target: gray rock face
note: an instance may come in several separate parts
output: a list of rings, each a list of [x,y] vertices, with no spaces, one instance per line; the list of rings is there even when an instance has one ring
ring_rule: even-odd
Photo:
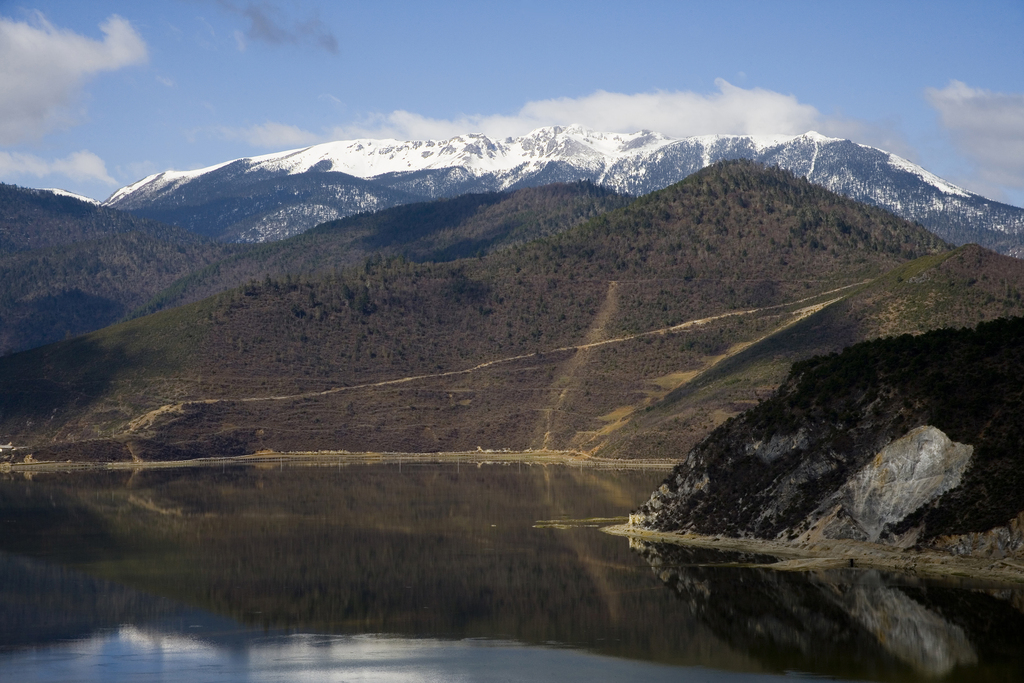
[[[801,540],[810,540],[817,536],[836,539],[847,538],[879,543],[886,527],[897,524],[919,508],[959,485],[973,453],[973,447],[953,442],[938,428],[923,425],[882,449],[874,460],[855,474],[808,518],[809,530],[801,536]],[[902,540],[906,545],[915,538],[911,536]]]
[[[920,527],[895,535],[892,530],[914,512],[959,486],[971,461],[973,446],[952,442],[941,430],[926,424],[879,449],[872,458],[869,451],[858,458],[826,448],[817,448],[817,454],[804,455],[805,450],[814,451],[815,437],[802,428],[791,434],[777,434],[766,440],[732,444],[724,458],[715,458],[699,446],[690,452],[666,483],[653,493],[649,501],[630,516],[630,524],[636,528],[787,539],[800,543],[826,539],[848,539],[909,547],[919,540]],[[1016,536],[1008,531],[1000,537],[950,540],[950,545],[992,544],[1013,546]],[[778,470],[766,486],[743,480],[750,472]],[[793,510],[806,510],[794,516]]]
[[[1002,526],[996,527],[983,533],[972,533],[939,537],[934,544],[937,548],[946,550],[956,555],[962,555],[986,557],[997,559],[1024,556],[1024,512]]]
[[[1020,420],[1021,378],[1024,374],[1024,316],[981,323],[974,329],[951,329],[879,339],[854,345],[842,352],[798,362],[773,396],[721,425],[687,453],[657,492],[633,514],[632,522],[641,530],[778,541],[786,543],[844,547],[865,543],[887,544],[892,548],[917,548],[1005,560],[1007,567],[1024,566],[1024,421]],[[819,334],[808,328],[800,334]]]
[[[756,456],[761,462],[767,465],[775,461],[787,453],[796,449],[803,449],[807,447],[808,441],[806,431],[801,429],[795,435],[774,435],[767,441],[758,441],[747,445],[745,449],[748,455]]]

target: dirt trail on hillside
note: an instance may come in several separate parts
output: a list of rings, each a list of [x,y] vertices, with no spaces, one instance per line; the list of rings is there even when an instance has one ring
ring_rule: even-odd
[[[556,390],[561,387],[552,405],[543,411],[544,428],[541,448],[547,449],[552,446],[553,431],[556,427],[556,422],[563,409],[570,392],[578,386],[580,371],[586,363],[591,349],[606,341],[606,330],[610,321],[617,312],[619,306],[618,281],[611,281],[603,303],[584,337],[584,343],[575,349],[575,353],[563,367],[561,374],[551,383],[551,389]]]
[[[152,424],[156,418],[165,413],[176,411],[189,404],[278,401],[290,401],[329,395],[342,392],[398,385],[422,380],[437,379],[475,373],[495,366],[555,353],[580,351],[611,344],[623,343],[650,336],[662,336],[702,326],[712,322],[732,317],[749,315],[785,308],[864,285],[871,281],[867,280],[816,294],[794,301],[761,308],[727,312],[713,316],[688,321],[669,327],[619,337],[600,339],[614,311],[610,299],[617,306],[617,281],[609,282],[609,292],[583,343],[487,361],[466,369],[410,376],[381,381],[295,394],[233,398],[220,398],[196,399],[179,403],[167,404],[136,418],[129,423],[128,431],[136,431]],[[806,311],[813,308],[815,312],[842,299],[839,297],[796,312]],[[601,320],[603,312],[607,312],[607,318],[602,324]]]
[[[695,381],[726,360],[731,358],[771,336],[791,327],[804,319],[841,300],[842,296],[825,302],[821,302],[791,312],[789,320],[762,336],[752,340],[732,345],[725,353],[708,358],[706,363],[697,370],[674,375],[675,382],[660,385],[661,391],[656,392],[648,391],[646,399],[632,406],[620,406],[613,414],[615,419],[602,430],[588,433],[589,437],[573,446],[586,449],[590,444],[599,443],[600,436],[624,426],[636,412],[658,401],[671,392]],[[647,424],[658,424],[678,417],[675,413],[654,420]],[[693,326],[693,321],[669,329],[678,330]],[[733,415],[724,412],[715,424],[719,424]]]

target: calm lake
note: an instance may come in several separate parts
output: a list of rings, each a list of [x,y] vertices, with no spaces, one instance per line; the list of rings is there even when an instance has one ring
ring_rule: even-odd
[[[1024,681],[1024,590],[951,581],[942,583],[855,569],[789,574],[720,564],[766,560],[663,545],[631,544],[578,520],[624,516],[661,483],[665,471],[612,471],[561,466],[411,464],[302,467],[244,467],[12,476],[0,481],[0,681],[393,681],[758,681],[810,675],[856,680],[903,681]]]

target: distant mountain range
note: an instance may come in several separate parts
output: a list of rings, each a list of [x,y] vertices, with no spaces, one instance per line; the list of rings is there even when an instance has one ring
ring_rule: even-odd
[[[1010,255],[1024,255],[1024,209],[996,202],[958,187],[889,152],[812,132],[796,136],[746,136],[716,135],[674,139],[647,130],[631,134],[602,133],[572,126],[540,128],[522,137],[499,139],[473,134],[438,141],[356,140],[326,143],[307,148],[230,161],[196,171],[156,173],[115,192],[104,205],[184,227],[207,236],[229,241],[260,242],[283,239],[329,220],[403,204],[476,192],[491,192],[585,179],[623,194],[640,195],[664,188],[717,161],[743,158],[786,169],[832,191],[887,209],[908,220],[916,221],[955,245],[973,242]]]

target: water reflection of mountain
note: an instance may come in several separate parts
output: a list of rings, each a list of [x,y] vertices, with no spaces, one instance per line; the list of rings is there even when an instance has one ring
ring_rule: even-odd
[[[723,561],[721,554],[645,549],[644,558],[660,565],[654,575],[622,539],[590,529],[533,528],[538,519],[609,517],[632,509],[660,479],[660,473],[606,472],[558,467],[406,467],[400,473],[395,466],[266,470],[234,468],[192,471],[50,475],[0,481],[0,551],[46,561],[54,580],[25,584],[39,563],[19,572],[25,591],[0,593],[0,616],[13,615],[7,633],[38,614],[66,612],[67,628],[34,632],[37,643],[116,623],[144,625],[167,610],[204,611],[249,628],[342,635],[379,634],[446,639],[487,638],[530,644],[558,643],[615,656],[739,671],[807,671],[860,678],[915,679],[954,665],[992,680],[1020,680],[1024,647],[1024,616],[1005,600],[988,594],[903,583],[863,573],[804,575],[692,566]],[[924,646],[939,646],[948,660],[936,660]],[[22,594],[37,596],[38,603],[23,602]],[[69,568],[82,573],[59,578]]]
[[[732,651],[700,625],[683,617],[621,540],[590,529],[536,529],[538,519],[602,517],[624,513],[647,495],[662,473],[604,472],[556,467],[406,467],[400,473],[395,466],[272,470],[241,469],[64,476],[0,482],[0,549],[76,567],[83,572],[234,619],[254,627],[340,634],[382,633],[445,638],[503,638],[525,643],[562,643],[614,655],[725,668],[759,670],[741,653]]]
[[[970,671],[971,680],[1013,680],[1024,660],[1024,590],[967,589],[924,582],[911,577],[853,569],[793,572],[741,567],[720,567],[721,563],[763,563],[764,557],[729,555],[709,550],[632,541],[630,546],[647,560],[655,574],[679,599],[684,610],[710,627],[722,640],[760,660],[803,670],[874,679],[913,677],[940,678],[958,672]]]

